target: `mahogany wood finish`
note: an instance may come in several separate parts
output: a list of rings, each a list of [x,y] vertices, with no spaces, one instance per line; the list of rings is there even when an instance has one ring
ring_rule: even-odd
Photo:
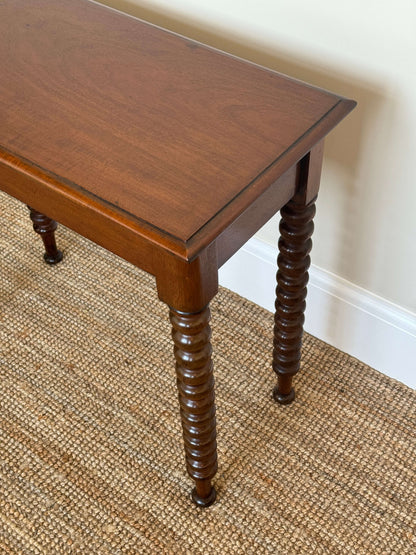
[[[322,138],[297,164],[296,191],[291,200],[282,207],[281,214],[278,264],[275,309],[275,318],[273,348],[273,368],[278,377],[278,384],[273,390],[273,398],[281,404],[289,404],[294,400],[295,392],[292,383],[293,376],[299,371],[304,319],[306,304],[308,269],[310,265],[310,252],[312,247],[313,219],[315,212],[315,202],[319,188],[322,166],[324,142]]]
[[[216,470],[215,411],[209,336],[209,304],[218,289],[218,269],[282,206],[282,231],[274,369],[282,376],[277,397],[291,394],[290,378],[298,367],[309,240],[312,204],[318,192],[324,136],[354,108],[354,102],[244,61],[88,0],[4,0],[0,1],[0,188],[32,207],[32,217],[52,259],[60,258],[53,241],[54,219],[155,276],[160,299],[170,307],[187,465],[195,484],[193,499],[201,507],[212,503],[216,494],[211,482]]]
[[[273,391],[274,399],[282,404],[288,404],[293,401],[295,394],[292,384],[292,378],[299,370],[306,298],[308,277],[308,269],[310,265],[310,258],[309,254],[312,248],[313,218],[315,214],[315,202],[313,201],[306,206],[295,197],[281,209],[281,213],[279,249],[276,293],[273,362],[273,367],[279,378],[278,384]]]
[[[39,234],[42,239],[45,248],[44,259],[47,264],[54,265],[61,261],[63,257],[62,251],[58,250],[57,247],[55,237],[55,232],[57,228],[57,222],[51,219],[30,207],[28,206],[30,213],[30,217],[32,221],[34,231]]]
[[[210,482],[217,470],[216,435],[216,430],[214,396],[214,381],[211,358],[211,346],[210,342],[211,332],[209,325],[210,313],[209,308],[205,307],[202,311],[195,314],[183,313],[170,309],[170,315],[176,363],[177,379],[187,466],[189,474],[195,481],[196,485],[192,494],[195,504],[202,506],[208,506],[215,501],[216,493]]]

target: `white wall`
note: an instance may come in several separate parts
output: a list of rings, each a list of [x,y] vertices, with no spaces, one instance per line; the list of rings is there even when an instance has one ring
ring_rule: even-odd
[[[313,256],[314,263],[324,270],[408,311],[409,320],[416,317],[416,180],[414,166],[416,155],[416,3],[412,0],[350,0],[346,2],[334,2],[330,0],[214,0],[103,0],[103,2],[173,30],[258,63],[357,100],[359,106],[327,139],[320,197],[318,201]],[[266,243],[275,245],[277,240],[277,217],[257,233],[257,238]],[[409,371],[416,373],[416,343],[414,343],[414,357],[409,363]]]

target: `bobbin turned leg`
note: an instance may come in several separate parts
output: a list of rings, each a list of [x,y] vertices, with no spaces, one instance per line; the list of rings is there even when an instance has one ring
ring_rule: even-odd
[[[200,507],[207,507],[215,501],[216,494],[212,481],[217,469],[216,428],[214,396],[214,382],[211,356],[209,303],[218,291],[218,271],[216,245],[211,244],[190,262],[166,253],[162,259],[156,277],[159,298],[170,307],[170,317],[174,347],[178,391],[187,469],[195,484],[192,494],[193,501]]]
[[[33,223],[33,230],[41,236],[45,248],[44,259],[48,264],[52,265],[61,261],[63,257],[63,253],[57,249],[55,238],[55,231],[57,228],[57,223],[51,219],[30,207],[28,207],[30,211],[30,217]]]
[[[187,467],[188,472],[195,482],[195,486],[192,492],[192,497],[197,506],[206,507],[215,502],[216,492],[211,483],[217,469],[216,430],[214,395],[214,381],[212,368],[210,339],[211,333],[209,323],[210,311],[208,306],[198,313],[184,313],[170,309],[170,318],[172,325],[172,333],[176,363],[177,381]]]
[[[292,378],[298,372],[300,364],[301,350],[308,277],[308,269],[310,265],[310,258],[309,254],[312,248],[313,218],[315,214],[315,198],[306,206],[300,196],[292,199],[281,210],[279,249],[275,311],[273,363],[273,368],[278,376],[278,384],[273,391],[273,396],[276,401],[282,404],[288,404],[293,401],[295,394],[292,384]]]

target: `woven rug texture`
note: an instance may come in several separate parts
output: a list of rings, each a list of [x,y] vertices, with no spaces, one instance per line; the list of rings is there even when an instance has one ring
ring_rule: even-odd
[[[0,237],[0,554],[283,554],[416,554],[416,392],[312,337],[305,335],[301,373],[296,378],[297,399],[293,405],[281,408],[270,398],[275,379],[271,369],[273,315],[224,288],[211,304],[216,386],[219,468],[215,481],[219,501],[209,509],[197,509],[190,500],[192,484],[185,470],[168,310],[157,298],[154,278],[61,226],[56,235],[65,260],[54,268],[43,263],[41,239],[33,232],[26,207],[1,193],[2,227]]]

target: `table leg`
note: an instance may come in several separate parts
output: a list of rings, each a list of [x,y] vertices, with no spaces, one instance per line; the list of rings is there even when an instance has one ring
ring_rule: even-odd
[[[202,507],[207,507],[215,501],[216,495],[215,488],[211,485],[211,481],[217,471],[216,429],[214,395],[214,382],[211,358],[211,347],[210,340],[211,332],[209,324],[210,311],[208,306],[198,313],[185,313],[170,309],[170,316],[176,364],[177,381],[187,467],[188,472],[195,482],[192,497],[195,503]]]
[[[41,236],[45,248],[44,259],[48,264],[52,265],[61,261],[63,257],[63,253],[57,249],[55,238],[55,232],[58,223],[30,207],[28,207],[30,211],[30,217],[33,223],[33,230]]]
[[[160,258],[156,278],[159,299],[169,305],[176,365],[177,383],[185,449],[185,455],[188,472],[196,483],[191,496],[199,507],[207,507],[215,501],[216,494],[212,481],[217,469],[216,430],[213,371],[211,357],[211,339],[209,303],[218,291],[218,271],[216,245],[212,244],[191,262],[169,255]]]
[[[273,368],[278,376],[278,384],[273,391],[273,398],[281,404],[288,404],[293,401],[295,394],[292,384],[292,378],[299,370],[306,298],[308,277],[308,269],[310,265],[310,258],[309,254],[312,248],[313,218],[315,214],[315,199],[306,205],[296,197],[284,206],[281,210],[280,234],[276,293],[274,337]]]

